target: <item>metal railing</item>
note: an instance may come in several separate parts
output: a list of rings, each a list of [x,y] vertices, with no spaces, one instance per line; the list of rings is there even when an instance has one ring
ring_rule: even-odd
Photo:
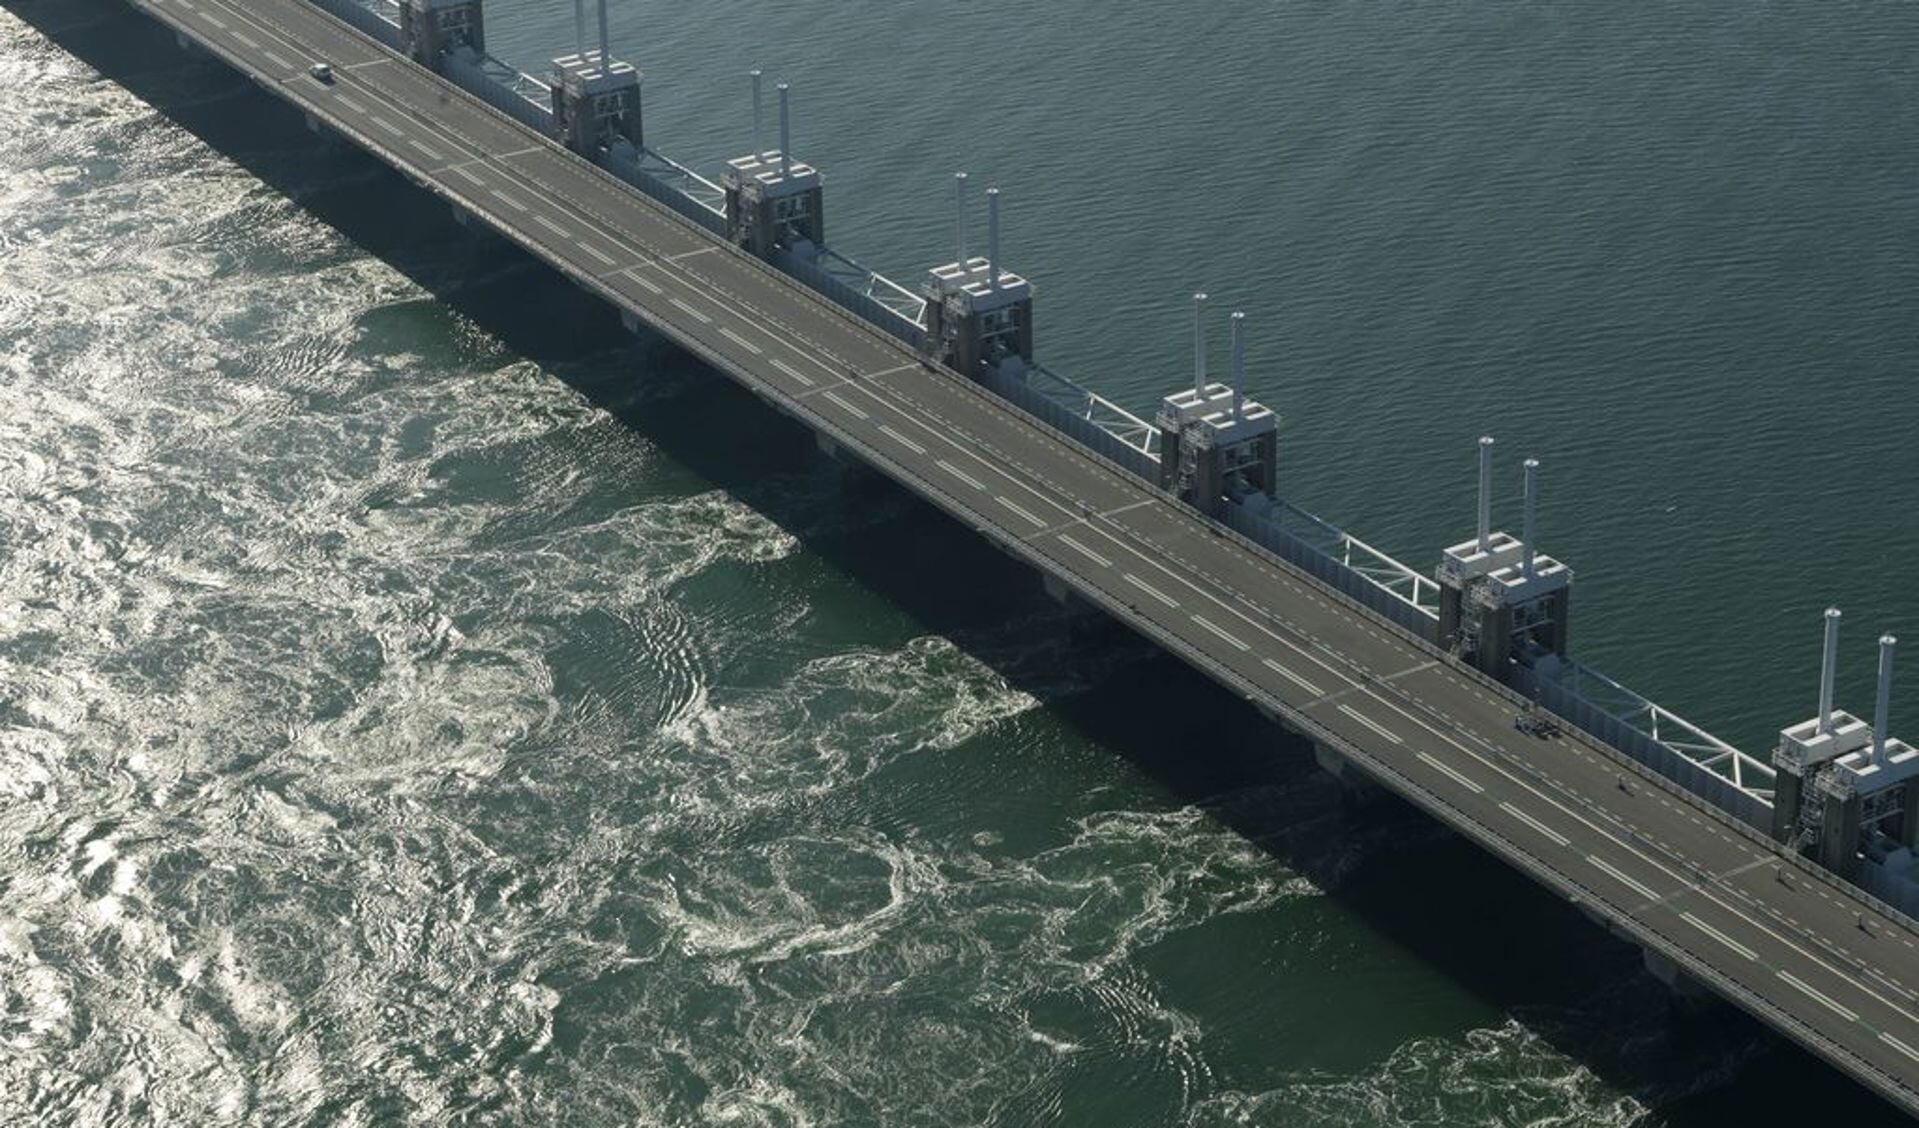
[[[312,0],[317,6],[395,50],[401,47],[399,6],[396,0]]]
[[[885,278],[826,248],[821,248],[810,258],[782,249],[776,251],[772,261],[775,266],[827,298],[915,349],[925,347],[924,303]],[[898,297],[902,294],[914,299],[915,306],[912,316],[905,312],[906,304]]]
[[[1257,494],[1227,505],[1226,522],[1233,529],[1427,641],[1436,643],[1438,630],[1436,582],[1290,502]]]
[[[443,74],[452,82],[529,127],[550,136],[554,123],[551,89],[547,84],[498,60],[464,47],[447,53],[443,60]]]

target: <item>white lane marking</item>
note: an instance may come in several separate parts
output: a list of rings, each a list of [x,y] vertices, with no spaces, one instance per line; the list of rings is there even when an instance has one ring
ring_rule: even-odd
[[[416,139],[409,139],[408,144],[431,160],[440,160],[444,158],[435,150],[424,144]]]
[[[1046,522],[1016,503],[1002,496],[996,496],[996,500],[1016,514],[1023,518],[1037,527],[1045,527]]]
[[[524,212],[528,210],[526,205],[516,197],[504,192],[493,190],[491,194],[502,203],[519,212]]]
[[[1475,794],[1483,794],[1484,788],[1479,783],[1424,751],[1415,753],[1419,760]]]
[[[268,60],[285,69],[290,69],[294,66],[291,62],[272,50],[266,50],[262,53]]]
[[[815,382],[812,378],[805,375],[787,363],[776,359],[771,362],[774,367],[788,376],[800,382],[803,386],[810,387],[814,386]],[[925,450],[921,449],[919,453],[923,454]],[[657,287],[654,292],[658,292]]]
[[[1111,560],[1094,551],[1069,535],[1062,535],[1057,538],[1062,543],[1074,549],[1104,568],[1110,568],[1114,565]]]
[[[1570,839],[1549,827],[1524,811],[1507,802],[1502,802],[1499,807],[1508,814],[1547,838],[1558,846],[1565,847],[1570,846]]]
[[[1828,1008],[1838,1015],[1850,1022],[1855,1022],[1859,1019],[1856,1013],[1849,1010],[1790,973],[1783,970],[1776,972],[1777,977]]]
[[[855,417],[862,420],[869,418],[868,413],[844,399],[832,391],[823,392],[824,397]]]
[[[204,18],[211,24],[223,30],[228,29],[228,24],[217,16],[210,13],[205,13]]]
[[[397,137],[402,135],[402,131],[390,121],[381,115],[376,114],[371,117],[372,122],[377,126],[391,135]]]
[[[233,38],[251,50],[259,50],[261,46],[258,41],[253,38],[242,31],[234,31]]]
[[[1337,708],[1340,712],[1395,745],[1403,743],[1402,738],[1373,719],[1361,713],[1349,705],[1341,703]]]
[[[1657,901],[1661,896],[1645,885],[1627,875],[1602,859],[1592,855],[1587,855],[1586,861],[1648,900]]]
[[[1352,680],[1303,647],[1282,636],[1269,625],[1257,621],[1233,603],[1203,588],[1190,577],[1172,569],[1159,559],[1135,548],[1108,530],[1095,526],[1088,527],[1116,547],[1129,553],[1165,576],[1173,584],[1187,588],[1203,601],[1218,607],[1321,669],[1341,686],[1353,684]]]
[[[1650,856],[1513,773],[1487,759],[1433,725],[1402,708],[1384,696],[1368,691],[1374,699],[1413,722],[1434,736],[1481,763],[1520,788],[1586,828],[1603,840],[1619,847],[1670,877],[1683,883],[1689,880],[1657,859]],[[1850,985],[1911,1021],[1919,1024],[1919,1015],[1875,990],[1864,982],[1850,977],[1844,971],[1764,922],[1724,899],[1705,886],[1695,884],[1691,887],[1700,895],[1812,963],[1846,980]],[[1619,877],[1625,876],[1589,856],[1588,860]]]
[[[480,178],[464,167],[454,166],[448,170],[477,187],[485,187],[484,183]]]
[[[583,241],[579,241],[575,243],[579,249],[604,265],[609,266],[614,266],[617,261],[595,247]]]
[[[936,459],[935,464],[955,477],[980,491],[984,491],[988,488],[984,483],[942,459]]]
[[[1681,918],[1703,933],[1751,961],[1757,961],[1759,957],[1752,949],[1732,939],[1722,932],[1701,920],[1690,912],[1681,913]]]
[[[722,328],[720,331],[722,335],[737,345],[756,355],[762,355],[763,351],[761,347],[730,329]]]
[[[356,114],[366,114],[366,109],[362,104],[349,96],[343,94],[338,96],[338,102],[350,111]]]
[[[1750,921],[1749,918],[1746,918],[1744,914],[1735,909],[1731,911],[1733,911],[1743,919],[1747,919],[1750,923],[1758,924],[1758,922],[1756,921]],[[1766,928],[1763,924],[1758,926],[1763,930],[1769,932],[1767,933],[1771,933],[1771,930]],[[1611,838],[1612,836],[1608,834],[1606,837]],[[1585,820],[1581,819],[1580,822],[1585,822]],[[1717,902],[1717,898],[1713,898],[1716,902]],[[1730,909],[1731,907],[1729,906],[1725,906]],[[1646,860],[1651,861],[1651,858]],[[1078,546],[1082,548],[1085,546]],[[1637,854],[1636,850],[1634,854]],[[1597,829],[1599,828],[1595,828],[1593,829]],[[1554,805],[1557,806],[1557,804]],[[1875,997],[1877,997],[1876,994]],[[1656,864],[1658,863],[1653,863]]]
[[[1145,592],[1168,607],[1177,609],[1178,603],[1174,599],[1150,584],[1131,573],[1126,573],[1123,578],[1131,584]]]
[[[916,455],[923,456],[927,454],[926,448],[903,435],[888,425],[881,424],[879,430],[892,439],[912,452]],[[787,370],[792,375],[810,384],[810,381],[794,372]],[[785,366],[775,362],[776,365],[785,370]]]
[[[1823,961],[1819,961],[1809,953],[1795,945],[1793,945],[1783,937],[1755,919],[1747,917],[1744,912],[1728,904],[1709,893],[1705,894],[1716,903],[1724,907],[1733,912],[1747,922],[1755,925],[1768,934],[1773,936],[1790,945],[1797,951],[1801,952],[1801,954],[1806,955],[1810,958],[1812,958],[1823,966],[1828,966]],[[1663,871],[1667,867],[1665,867],[1653,859],[1646,857],[1638,851],[1633,849],[1628,845],[1615,838],[1611,833],[1600,829],[1599,827],[1595,826],[1585,819],[1580,817],[1572,812],[1568,811],[1567,813],[1572,815],[1578,821],[1596,831],[1609,840],[1618,843],[1630,851],[1636,856],[1640,857],[1649,863],[1659,868]],[[1865,990],[1874,997],[1893,1006],[1897,1007],[1897,1004],[1893,1004],[1883,998],[1869,988],[1865,988],[1863,984],[1854,984]],[[1228,605],[1229,612],[1239,615],[1242,619],[1247,617],[1242,613]],[[1566,810],[1561,805],[1549,799],[1547,801],[1556,807],[1562,810]],[[1146,559],[1165,570],[1163,565],[1158,565],[1156,561],[1150,561],[1150,558],[1146,558],[1142,556],[1142,559]],[[1527,786],[1527,790],[1532,791],[1536,794],[1540,794],[1536,791],[1537,790]],[[1320,665],[1325,665],[1316,658],[1311,659]],[[1910,1014],[1902,1008],[1897,1008],[1903,1013]],[[1424,722],[1420,722],[1423,727],[1431,727],[1425,725]],[[1290,646],[1294,644],[1289,643],[1285,643]],[[1266,628],[1260,627],[1258,628],[1264,630]],[[1502,774],[1509,774],[1502,771]],[[1258,624],[1254,624],[1257,628]],[[1519,782],[1516,779],[1515,782]],[[1544,798],[1543,794],[1541,797]]]
[[[1202,616],[1198,615],[1191,615],[1192,620],[1204,629],[1243,652],[1251,649],[1248,644]]]
[[[1324,692],[1319,686],[1288,668],[1271,659],[1263,659],[1263,665],[1270,670],[1280,675],[1307,692],[1315,696],[1323,696]]]
[[[1882,1041],[1912,1060],[1919,1061],[1919,1053],[1905,1043],[1889,1034],[1881,1033],[1879,1036]]]
[[[657,284],[638,272],[630,270],[626,272],[626,276],[643,289],[655,295],[660,295],[664,293],[663,289]]]
[[[670,304],[704,324],[711,323],[711,317],[698,309],[677,298],[669,299]]]
[[[534,215],[534,221],[552,233],[563,238],[572,239],[572,234],[569,229],[553,221],[542,215]]]

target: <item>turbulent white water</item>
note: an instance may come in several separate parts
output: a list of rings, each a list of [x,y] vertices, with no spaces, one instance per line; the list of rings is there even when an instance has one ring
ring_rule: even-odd
[[[218,67],[165,53],[106,79],[10,11],[0,13],[0,324],[0,1119],[7,1124],[1286,1125],[1631,1124],[1752,1057],[1750,1029],[1668,1036],[1662,1004],[1619,952],[1583,931],[1548,1002],[1516,1008],[1474,997],[1525,995],[1493,972],[1434,973],[1445,936],[1324,891],[1421,857],[1470,858],[1419,819],[1346,813],[1293,747],[1216,788],[1196,765],[1204,744],[1242,721],[1158,715],[1139,692],[1168,669],[1122,639],[1081,639],[1038,597],[1009,596],[933,628],[868,587],[919,587],[847,562],[887,553],[910,575],[971,543],[893,494],[839,478],[768,417],[749,424],[775,451],[723,482],[676,459],[672,432],[752,408],[656,344],[631,345],[543,271],[442,224],[410,239],[320,216],[433,212],[370,163],[293,131],[235,154],[194,135],[273,110]],[[161,40],[109,5],[54,14],[35,8],[75,50],[114,60]],[[526,327],[553,310],[587,327],[568,349]],[[1142,734],[1084,729],[1072,703],[1092,699]],[[1220,713],[1231,703],[1181,681],[1165,707]],[[931,541],[931,551],[881,550],[887,537]]]

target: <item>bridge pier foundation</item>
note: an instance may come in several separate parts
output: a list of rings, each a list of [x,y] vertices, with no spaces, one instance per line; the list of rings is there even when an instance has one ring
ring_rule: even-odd
[[[1348,758],[1334,749],[1318,742],[1313,742],[1313,753],[1316,764],[1336,781],[1341,787],[1342,797],[1350,801],[1367,801],[1381,794],[1379,786]]]
[[[1710,1005],[1716,998],[1708,987],[1679,967],[1675,962],[1663,955],[1650,949],[1642,949],[1642,957],[1645,969],[1670,990],[1676,1003],[1689,1008]]]

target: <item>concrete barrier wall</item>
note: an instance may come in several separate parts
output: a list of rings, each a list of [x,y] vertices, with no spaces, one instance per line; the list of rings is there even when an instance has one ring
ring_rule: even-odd
[[[1387,591],[1362,574],[1291,534],[1263,516],[1235,503],[1228,503],[1225,522],[1232,529],[1363,605],[1381,614],[1429,643],[1437,643],[1437,625],[1433,618]]]
[[[386,45],[397,50],[401,46],[398,22],[390,21],[356,0],[312,0],[316,5],[359,30],[377,39]]]

